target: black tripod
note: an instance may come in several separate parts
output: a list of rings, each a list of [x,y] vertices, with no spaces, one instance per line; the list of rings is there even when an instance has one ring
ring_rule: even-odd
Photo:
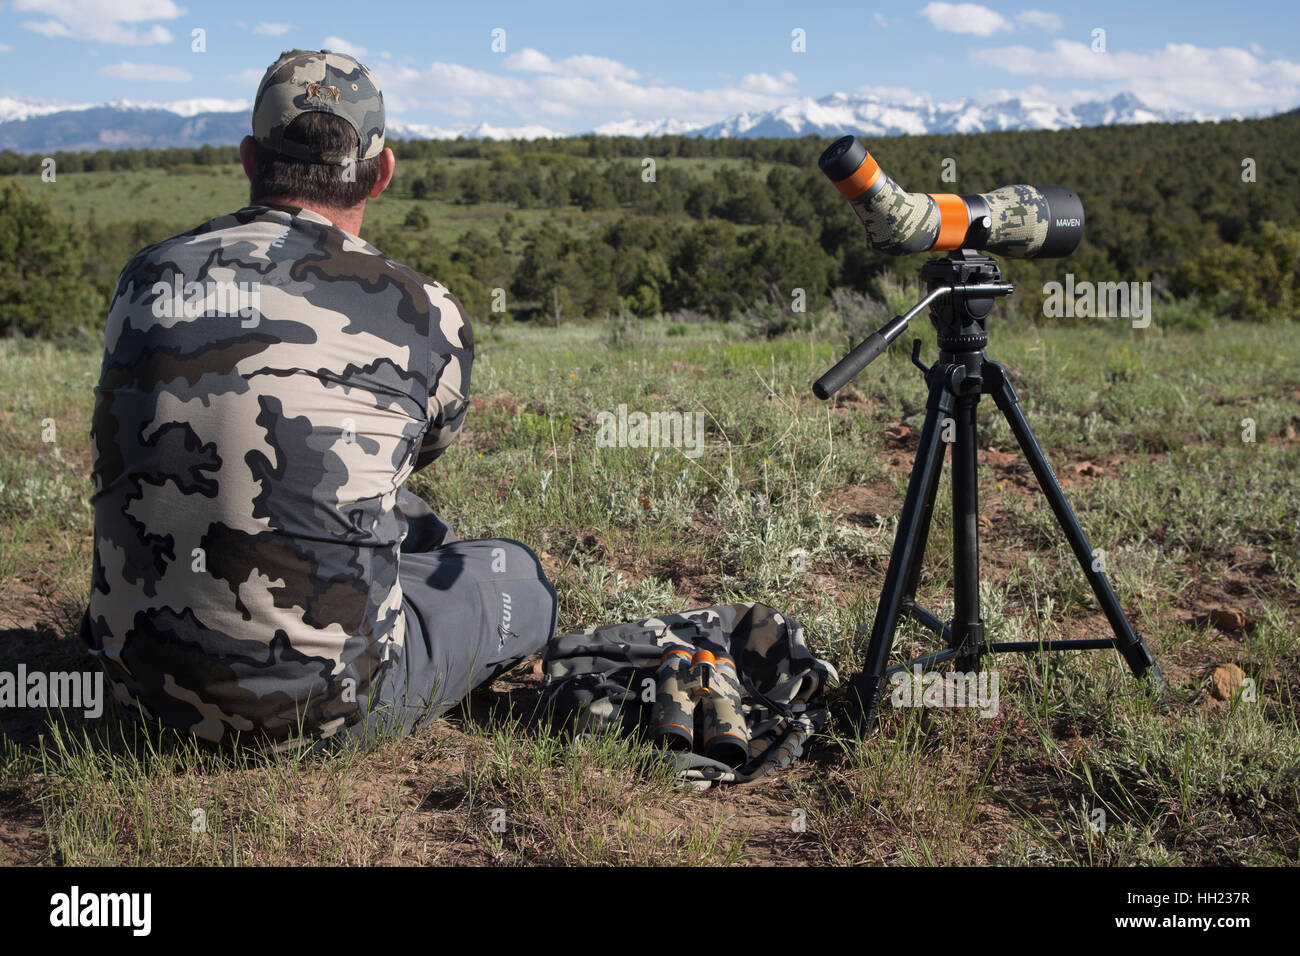
[[[1142,637],[1134,632],[1109,584],[1104,569],[1077,520],[1019,404],[1019,400],[1002,366],[984,355],[988,340],[986,322],[996,297],[1013,293],[994,260],[968,249],[926,262],[920,271],[929,293],[914,307],[876,331],[813,385],[815,395],[826,399],[875,359],[923,308],[929,306],[940,349],[939,361],[927,368],[918,360],[920,341],[915,341],[912,360],[925,374],[929,389],[926,415],[870,639],[865,667],[850,683],[849,715],[867,732],[874,722],[889,676],[896,671],[953,660],[958,671],[978,672],[983,655],[991,653],[1117,648],[1137,678],[1149,674],[1158,686],[1162,674]],[[1114,638],[1051,641],[987,642],[979,604],[979,567],[976,408],[982,394],[990,394],[1006,418],[1114,633]],[[949,624],[915,604],[915,597],[947,443],[952,444],[954,614]],[[901,614],[906,614],[945,640],[947,647],[902,665],[886,668]]]

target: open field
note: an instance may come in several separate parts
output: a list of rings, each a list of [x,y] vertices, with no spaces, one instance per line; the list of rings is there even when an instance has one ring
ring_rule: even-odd
[[[11,180],[38,196],[48,197],[57,216],[89,226],[150,220],[168,226],[151,241],[182,232],[217,214],[235,211],[248,203],[248,180],[238,163],[208,166],[184,165],[166,169],[145,169],[60,172],[54,185],[30,175],[0,176],[0,185]],[[440,242],[452,244],[473,227],[495,227],[508,213],[522,229],[563,216],[569,224],[586,231],[616,219],[611,210],[582,212],[575,204],[524,209],[507,202],[459,203],[449,196],[415,199],[409,195],[409,180],[433,168],[432,162],[415,160],[408,163],[399,161],[400,176],[381,202],[369,203],[366,213],[366,233],[402,226],[412,209],[419,207],[430,216],[431,226],[421,233]],[[679,171],[693,178],[708,176],[719,170],[739,171],[752,176],[765,176],[773,164],[731,159],[699,158],[676,158],[661,161],[665,170]],[[436,165],[443,170],[455,171],[488,165],[485,160],[439,159]],[[639,176],[639,166],[630,158],[623,163],[631,177]]]
[[[0,862],[97,864],[640,863],[1295,863],[1300,857],[1300,357],[1293,325],[1224,324],[1203,332],[1162,330],[1158,311],[1151,328],[992,328],[991,355],[1007,364],[1030,418],[1125,606],[1170,680],[1163,707],[1142,692],[1114,652],[999,658],[1000,710],[992,720],[970,711],[888,709],[867,741],[828,732],[791,768],[756,784],[698,793],[680,789],[635,746],[610,738],[579,748],[532,718],[539,677],[525,667],[416,735],[363,754],[278,762],[213,758],[173,739],[125,731],[115,720],[52,722],[31,711],[0,711]],[[924,387],[901,342],[831,403],[817,402],[806,386],[849,342],[912,298],[897,288],[888,303],[846,305],[818,317],[813,331],[764,341],[744,324],[611,323],[553,329],[479,325],[474,405],[461,443],[412,485],[465,537],[508,535],[536,548],[561,594],[561,631],[729,600],[764,600],[804,623],[812,649],[846,674],[859,668],[923,411]],[[98,349],[0,340],[0,669],[87,667],[75,633],[90,581],[89,430]],[[991,635],[1006,640],[1106,635],[1105,623],[991,401],[981,403],[984,613]],[[697,460],[672,449],[597,448],[595,416],[623,404],[642,411],[705,411],[708,445]],[[920,599],[942,616],[949,610],[946,484],[940,495]],[[1219,701],[1211,692],[1211,669],[1236,663],[1255,684],[1255,700]],[[240,194],[240,178],[221,172],[211,188]],[[936,356],[932,331],[918,320],[926,362]],[[917,631],[902,642],[913,652],[929,646]],[[505,810],[504,833],[490,828],[494,808]]]
[[[60,217],[89,225],[145,220],[168,224],[171,229],[151,238],[156,239],[184,231],[214,215],[234,211],[248,204],[248,181],[238,164],[206,167],[179,167],[171,171],[138,170],[62,173],[52,189],[35,177],[1,177],[24,186],[38,196],[49,196],[53,208]],[[401,226],[408,212],[417,205],[425,210],[437,226],[428,233],[442,242],[453,241],[474,225],[490,224],[503,218],[509,207],[503,203],[485,203],[468,206],[428,199],[420,201],[393,195],[367,209],[368,229]],[[511,210],[522,224],[529,224],[565,210]]]

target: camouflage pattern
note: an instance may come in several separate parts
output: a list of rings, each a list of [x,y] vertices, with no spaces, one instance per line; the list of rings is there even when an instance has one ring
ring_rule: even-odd
[[[850,202],[866,229],[871,245],[880,251],[895,255],[928,251],[933,246],[939,235],[940,219],[938,207],[927,194],[906,192],[881,170],[873,186]]]
[[[1049,205],[1046,197],[1039,190],[1027,185],[1010,185],[982,195],[989,208],[992,224],[990,232],[991,239],[980,247],[989,253],[1024,258],[1032,257],[1042,248],[1047,238],[1050,224]]]
[[[804,642],[803,629],[796,621],[760,603],[719,605],[630,623],[603,626],[554,638],[545,650],[542,703],[551,709],[555,720],[580,732],[598,732],[611,727],[626,733],[642,733],[649,724],[651,706],[640,693],[644,680],[653,680],[665,649],[684,641],[692,645],[718,644],[736,664],[742,695],[740,711],[750,735],[750,761],[739,769],[698,753],[669,753],[681,777],[707,787],[711,782],[732,783],[758,779],[797,759],[807,739],[827,722],[827,712],[821,696],[828,681],[839,680],[831,665],[814,657]]]
[[[92,424],[94,555],[87,639],[120,702],[206,740],[227,743],[241,735],[264,747],[283,749],[328,737],[355,721],[379,671],[401,653],[405,629],[397,556],[407,525],[393,507],[405,478],[438,457],[460,431],[468,405],[473,336],[460,305],[440,284],[392,261],[316,213],[287,206],[251,206],[144,249],[126,266],[110,309]],[[256,306],[237,313],[223,286],[259,282]]]
[[[349,55],[330,51],[294,51],[285,52],[266,72],[259,86],[254,103],[252,121],[253,136],[260,145],[280,153],[312,162],[340,165],[372,158],[383,152],[385,137],[385,114],[382,93],[371,71]],[[346,119],[358,133],[357,150],[329,156],[311,154],[299,144],[284,141],[285,130],[301,114],[315,111],[328,112]]]
[[[650,718],[650,737],[674,750],[691,750],[694,744],[694,733],[696,702],[691,693],[692,682],[689,652],[677,648],[665,652],[656,675],[656,690]]]
[[[731,660],[718,653],[708,697],[701,702],[701,747],[705,755],[732,767],[738,767],[748,762],[750,755],[749,729],[743,714],[743,691],[739,677]]]

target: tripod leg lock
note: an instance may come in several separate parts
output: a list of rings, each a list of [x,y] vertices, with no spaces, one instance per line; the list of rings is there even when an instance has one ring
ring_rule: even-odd
[[[953,646],[958,652],[956,659],[956,668],[977,672],[982,655],[986,652],[986,638],[984,625],[982,619],[973,624],[959,625],[955,619],[950,624],[953,636]]]

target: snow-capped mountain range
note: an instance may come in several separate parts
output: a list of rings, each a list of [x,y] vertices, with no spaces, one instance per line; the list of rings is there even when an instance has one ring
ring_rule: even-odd
[[[807,135],[832,136],[844,132],[873,136],[968,133],[998,130],[1061,129],[1083,126],[1217,119],[1207,114],[1149,108],[1132,94],[1119,94],[1110,100],[1082,103],[1068,109],[1043,101],[1014,98],[986,105],[967,99],[942,104],[920,99],[906,104],[888,102],[875,96],[854,96],[836,93],[819,99],[800,99],[771,111],[739,114],[717,123],[686,129],[674,123],[611,123],[597,128],[595,132],[616,135],[658,135],[684,132],[709,138],[736,137],[794,137]]]
[[[589,132],[625,136],[690,135],[710,138],[757,137],[836,136],[845,133],[876,136],[936,133],[975,133],[996,130],[1060,129],[1085,126],[1241,118],[1152,108],[1130,93],[1066,107],[1019,97],[985,105],[969,99],[943,103],[920,100],[903,103],[885,101],[876,96],[835,93],[819,99],[801,98],[766,112],[742,113],[712,124],[666,121],[621,120],[602,124]],[[103,104],[55,105],[0,96],[0,149],[34,152],[95,149],[188,147],[237,144],[248,129],[250,102],[241,100],[197,99],[163,103],[135,103],[119,99]],[[389,135],[400,138],[435,138],[534,139],[567,135],[536,124],[507,128],[484,123],[468,127],[448,128],[389,119]]]

